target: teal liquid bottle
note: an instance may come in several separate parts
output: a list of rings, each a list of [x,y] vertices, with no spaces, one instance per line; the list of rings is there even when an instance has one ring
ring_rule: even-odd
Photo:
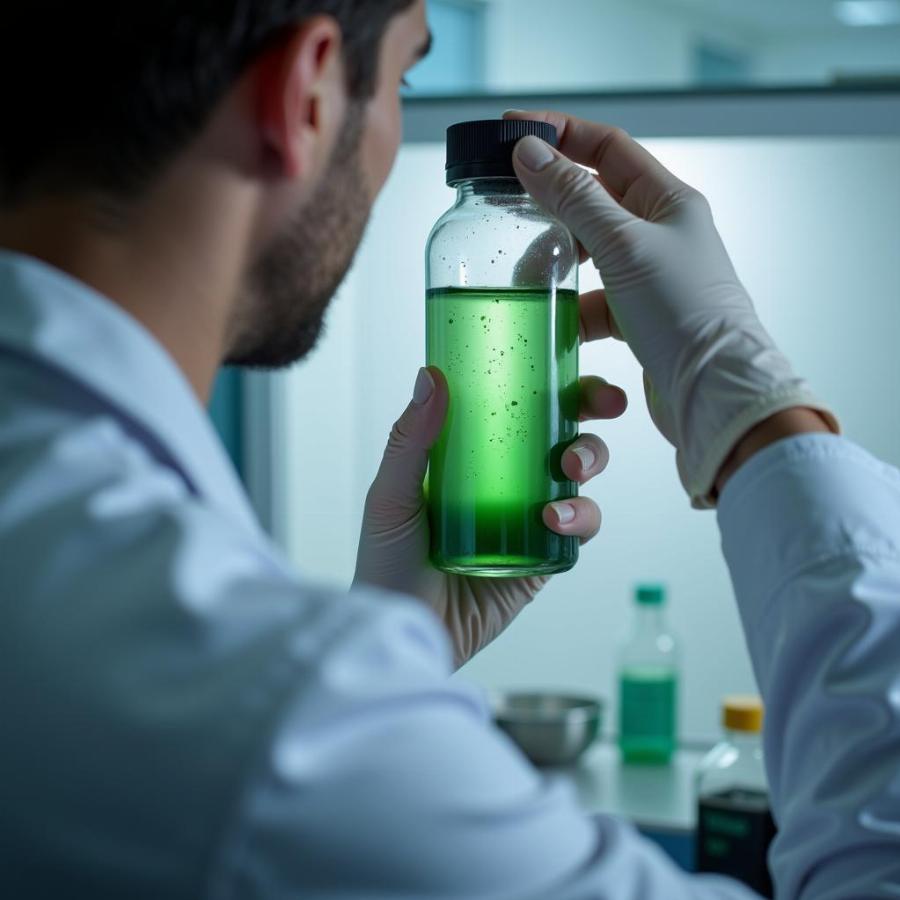
[[[678,696],[678,665],[677,644],[665,621],[665,589],[658,585],[641,585],[636,590],[632,629],[620,648],[618,664],[619,700],[619,744],[623,760],[627,763],[648,764],[665,764],[669,762],[677,744]]]
[[[578,539],[552,533],[541,520],[545,503],[576,496],[578,487],[561,472],[561,454],[578,434],[578,347],[579,313],[576,243],[567,229],[540,209],[525,192],[512,169],[512,148],[524,134],[537,134],[555,145],[556,130],[544,122],[487,121],[456,124],[448,130],[447,183],[458,191],[455,204],[433,227],[426,251],[426,363],[439,367],[448,380],[450,403],[445,427],[430,454],[427,490],[434,566],[446,572],[495,577],[551,574],[569,569],[578,558]]]

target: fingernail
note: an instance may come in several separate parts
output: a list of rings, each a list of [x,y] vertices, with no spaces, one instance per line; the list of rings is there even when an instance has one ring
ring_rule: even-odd
[[[512,108],[513,109],[508,109],[503,112],[502,115],[504,118],[509,115],[524,115],[525,111],[524,110]]]
[[[550,504],[557,516],[560,524],[566,524],[575,518],[575,509],[571,504],[559,502],[555,502]]]
[[[596,463],[596,455],[590,447],[581,445],[573,448],[573,451],[580,460],[583,472],[587,471]]]
[[[554,161],[555,157],[553,152],[547,143],[532,134],[521,139],[516,146],[515,152],[520,162],[527,168],[538,173]]]
[[[419,371],[414,387],[413,402],[419,405],[423,405],[429,400],[433,393],[435,385],[431,375],[426,368],[422,367]]]

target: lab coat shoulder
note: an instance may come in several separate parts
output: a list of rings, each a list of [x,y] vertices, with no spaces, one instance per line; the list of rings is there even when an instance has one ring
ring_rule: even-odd
[[[174,471],[162,465],[112,417],[54,411],[50,403],[4,419],[0,436],[0,657],[12,678],[0,679],[0,708],[5,720],[17,723],[0,742],[0,772],[17,774],[0,779],[0,863],[4,888],[21,880],[32,896],[51,895],[60,885],[95,896],[143,896],[202,896],[223,833],[256,761],[291,702],[327,717],[329,701],[360,709],[378,693],[398,698],[421,678],[443,679],[450,670],[449,646],[435,618],[412,601],[366,592],[350,595],[299,581],[268,543],[207,507]],[[119,883],[103,861],[128,859]]]

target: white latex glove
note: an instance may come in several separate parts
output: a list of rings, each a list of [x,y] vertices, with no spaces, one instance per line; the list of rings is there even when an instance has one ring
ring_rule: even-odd
[[[544,120],[556,126],[559,136],[559,152],[535,137],[524,138],[516,147],[514,162],[518,176],[533,198],[571,229],[600,272],[606,289],[582,297],[582,338],[624,337],[644,369],[649,412],[660,431],[676,448],[679,475],[695,507],[714,506],[714,479],[737,443],[752,427],[776,413],[796,406],[818,410],[833,431],[838,431],[837,421],[795,374],[762,325],[724,247],[704,196],[679,180],[621,130],[556,113],[510,111],[506,117]]]
[[[446,624],[454,649],[457,668],[500,633],[547,582],[550,577],[484,578],[444,574],[429,564],[430,533],[423,488],[430,446],[437,440],[448,409],[447,382],[438,368],[421,369],[415,384],[413,399],[392,429],[379,471],[367,495],[354,580],[416,597],[427,603]],[[543,510],[544,525],[562,535],[577,535],[584,544],[599,531],[601,514],[596,504],[585,496],[549,503]],[[609,458],[607,447],[598,436],[584,432],[563,453],[560,465],[568,478],[583,484],[604,470]],[[594,376],[580,379],[581,420],[616,417],[624,411],[627,402],[623,391]]]

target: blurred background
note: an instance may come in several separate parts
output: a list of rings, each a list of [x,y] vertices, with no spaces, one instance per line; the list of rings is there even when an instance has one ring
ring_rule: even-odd
[[[363,247],[329,314],[326,335],[314,354],[286,374],[245,376],[223,373],[212,411],[267,527],[307,577],[350,585],[362,505],[392,423],[409,401],[417,370],[424,360],[424,245],[431,226],[455,198],[444,182],[444,131],[456,120],[497,117],[506,108],[554,107],[626,127],[681,177],[706,192],[737,267],[765,322],[797,367],[838,411],[848,435],[895,464],[900,464],[900,100],[900,2],[891,0],[572,0],[429,0],[435,52],[411,74],[406,106],[406,135],[395,170],[374,212]],[[609,700],[606,731],[615,730],[615,647],[630,617],[633,585],[650,580],[668,585],[669,619],[682,647],[680,734],[685,744],[708,745],[718,733],[719,698],[725,693],[756,690],[719,547],[714,513],[691,511],[676,479],[673,451],[654,430],[644,405],[640,371],[625,346],[610,342],[583,348],[581,366],[627,388],[632,404],[622,420],[587,425],[607,440],[613,457],[608,471],[585,490],[603,507],[604,528],[572,572],[559,576],[503,636],[456,675],[489,688],[541,687],[600,694]],[[600,284],[595,270],[582,268],[582,290]]]
[[[432,25],[437,38],[434,55],[424,62],[413,81],[413,93],[614,91],[648,89],[682,89],[709,86],[762,86],[851,84],[900,79],[900,3],[885,0],[624,0],[435,0],[430,4]]]

